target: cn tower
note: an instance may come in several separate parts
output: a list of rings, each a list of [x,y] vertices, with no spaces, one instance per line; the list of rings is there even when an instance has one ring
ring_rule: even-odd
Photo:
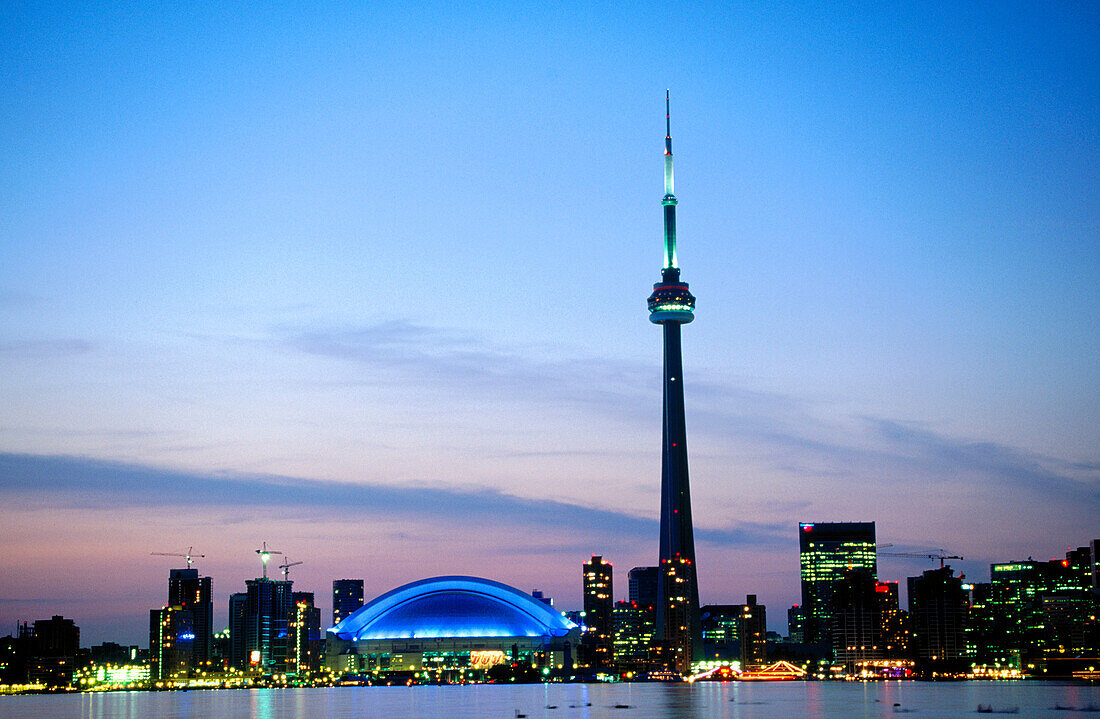
[[[666,92],[665,190],[662,202],[664,213],[664,263],[661,282],[656,283],[648,301],[650,321],[663,326],[664,350],[662,473],[660,544],[655,634],[656,643],[664,653],[667,668],[682,675],[689,673],[693,662],[702,659],[702,638],[689,485],[681,348],[681,325],[692,322],[695,300],[686,283],[681,281],[676,252],[676,200],[673,184],[673,161],[668,93]]]

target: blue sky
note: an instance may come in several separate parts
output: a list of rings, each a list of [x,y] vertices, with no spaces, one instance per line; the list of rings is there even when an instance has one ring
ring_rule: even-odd
[[[65,611],[92,638],[143,642],[144,612],[162,601],[165,564],[146,553],[199,547],[220,599],[255,574],[251,550],[265,540],[304,560],[295,582],[325,598],[331,578],[367,576],[369,595],[432,573],[466,572],[553,594],[566,609],[580,603],[579,563],[595,552],[616,562],[621,596],[629,567],[653,562],[659,481],[660,330],[647,321],[644,301],[660,270],[664,88],[671,88],[682,273],[698,298],[697,321],[684,330],[688,431],[704,602],[760,595],[776,628],[797,596],[797,521],[876,520],[880,542],[961,553],[968,576],[983,578],[988,561],[1052,556],[1095,537],[1100,481],[1100,9],[1087,5],[909,3],[826,8],[797,4],[560,5],[418,4],[414,7],[85,5],[7,3],[0,10],[0,144],[0,493],[7,507],[0,537],[0,623]],[[884,559],[883,578],[902,579],[926,566]]]

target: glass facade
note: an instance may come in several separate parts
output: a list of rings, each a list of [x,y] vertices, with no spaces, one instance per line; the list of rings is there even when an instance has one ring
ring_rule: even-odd
[[[865,570],[873,581],[877,580],[875,522],[853,522],[849,523],[800,523],[799,528],[802,601],[806,621],[804,630],[806,642],[823,642],[829,640],[829,630],[832,624],[834,591],[837,582],[849,570]]]

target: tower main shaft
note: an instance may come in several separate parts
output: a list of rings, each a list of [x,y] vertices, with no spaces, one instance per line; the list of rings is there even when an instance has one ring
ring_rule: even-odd
[[[664,345],[663,421],[661,514],[657,612],[654,638],[665,653],[667,668],[681,674],[688,674],[693,661],[702,660],[702,638],[689,485],[684,396],[682,378],[681,325],[692,322],[695,300],[686,283],[679,281],[680,271],[677,264],[675,214],[677,200],[673,192],[673,162],[670,126],[669,99],[666,93],[665,189],[663,200],[665,249],[661,282],[656,283],[648,301],[651,321],[663,325]]]

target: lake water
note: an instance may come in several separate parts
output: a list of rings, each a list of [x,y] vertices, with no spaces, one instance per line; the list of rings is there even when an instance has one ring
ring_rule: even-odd
[[[976,712],[979,704],[991,705],[995,711],[1018,709],[1017,717],[1100,718],[1100,686],[1038,681],[992,682],[905,682],[842,683],[826,682],[655,684],[603,684],[497,685],[230,690],[175,692],[126,692],[86,694],[0,696],[0,718],[99,719],[195,719],[213,717],[228,719],[354,718],[359,719],[498,717],[508,719],[524,713],[529,719],[641,719],[645,718],[814,719],[829,717],[873,718],[911,715],[915,719],[949,719],[985,716]]]

